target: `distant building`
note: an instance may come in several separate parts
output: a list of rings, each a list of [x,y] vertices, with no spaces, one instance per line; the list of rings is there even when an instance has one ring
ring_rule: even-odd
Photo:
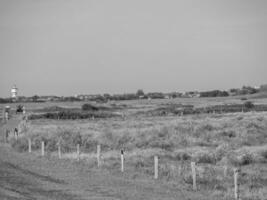
[[[18,97],[18,87],[17,89],[16,85],[14,85],[11,90],[11,98],[16,100]]]

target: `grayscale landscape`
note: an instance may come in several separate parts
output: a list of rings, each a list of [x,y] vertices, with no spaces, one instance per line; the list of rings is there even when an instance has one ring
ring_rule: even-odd
[[[0,199],[9,200],[164,200],[267,200],[267,61],[265,55],[267,51],[267,2],[259,0],[215,1],[211,0],[197,1],[126,1],[118,0],[110,1],[60,0],[32,1],[0,0]]]

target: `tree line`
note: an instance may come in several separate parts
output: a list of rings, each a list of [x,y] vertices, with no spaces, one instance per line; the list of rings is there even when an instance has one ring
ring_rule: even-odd
[[[89,100],[87,101],[106,102],[112,100],[125,100],[148,99],[154,99],[175,98],[179,98],[185,97],[183,98],[196,97],[225,97],[230,96],[243,95],[254,94],[260,92],[267,92],[267,85],[262,85],[261,87],[257,88],[249,86],[244,86],[241,88],[233,88],[227,91],[221,90],[202,91],[202,92],[195,91],[185,92],[186,93],[176,92],[165,93],[159,92],[153,92],[145,93],[141,88],[135,93],[115,94],[113,95],[106,93],[102,95],[101,94],[95,95],[84,95],[60,97],[58,96],[41,96],[35,95],[31,97],[27,97],[21,96],[16,99],[16,102],[37,102],[56,101],[63,102],[80,101],[84,101]],[[11,98],[0,98],[0,103],[11,103],[15,100]]]

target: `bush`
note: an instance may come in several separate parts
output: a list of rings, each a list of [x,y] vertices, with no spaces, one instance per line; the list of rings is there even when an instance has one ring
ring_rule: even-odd
[[[227,155],[230,150],[230,148],[228,144],[225,143],[220,145],[216,148],[215,153],[216,162],[217,162],[221,160],[226,156],[227,156]]]
[[[267,149],[261,152],[261,156],[266,159],[267,159]]]
[[[20,152],[24,152],[28,150],[28,140],[25,138],[20,138],[17,140],[16,141],[13,137],[10,142],[11,146],[17,151]]]
[[[56,139],[57,138],[50,138],[46,140],[46,151],[51,152],[53,152],[57,150],[58,144],[57,146],[58,142]]]
[[[243,165],[247,165],[252,163],[253,162],[253,158],[252,154],[249,153],[249,152],[245,152],[241,155],[240,164]]]
[[[175,145],[171,142],[173,141],[168,141],[160,139],[156,140],[155,140],[151,142],[150,143],[149,145],[153,148],[159,148],[169,151],[173,150],[174,146]]]
[[[183,160],[181,161],[190,160],[191,159],[191,155],[190,154],[186,152],[180,152],[182,151],[174,153],[174,156],[173,156],[175,160]]]
[[[213,153],[203,152],[197,152],[197,153],[193,155],[193,159],[198,163],[208,163],[212,164],[216,163],[216,158],[214,154]]]
[[[82,110],[85,111],[98,111],[99,109],[99,108],[93,105],[89,104],[83,104],[82,106]]]
[[[250,109],[254,108],[254,104],[250,101],[246,101],[244,104],[245,108]]]
[[[78,132],[72,132],[68,130],[67,130],[60,132],[58,135],[58,137],[60,141],[61,147],[63,152],[69,152],[75,149],[77,144],[80,144],[81,147],[82,143],[82,138],[80,133]]]
[[[227,131],[227,130],[223,131],[221,133],[222,136],[229,137],[229,138],[236,137],[236,135],[235,131],[231,130]]]
[[[250,153],[246,151],[241,151],[243,152],[237,152],[233,154],[228,154],[228,159],[230,163],[236,166],[247,165],[253,163],[253,155]]]
[[[98,143],[98,141],[90,137],[85,137],[87,138],[83,138],[82,141],[82,150],[86,152],[94,152]]]

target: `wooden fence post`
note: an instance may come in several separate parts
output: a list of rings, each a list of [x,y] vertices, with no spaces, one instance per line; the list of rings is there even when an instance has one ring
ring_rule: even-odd
[[[101,163],[100,159],[101,149],[101,145],[97,145],[97,164],[99,168],[100,166],[100,161]]]
[[[61,158],[61,144],[59,142],[58,147],[58,156],[60,160]]]
[[[184,166],[184,160],[182,157],[181,160],[180,164],[178,168],[178,173],[179,177],[181,177],[183,172]]]
[[[158,179],[158,156],[154,156],[154,179]]]
[[[192,175],[193,183],[193,190],[197,191],[195,190],[197,190],[196,179],[196,175],[195,162],[191,162]]]
[[[41,155],[44,156],[45,154],[45,150],[44,141],[42,141],[41,144]]]
[[[121,150],[121,172],[124,172],[124,152],[125,151]]]
[[[32,150],[31,149],[31,138],[29,138],[28,141],[28,151],[30,154]]]
[[[77,144],[77,160],[80,160],[80,144]]]
[[[17,142],[18,139],[18,132],[15,131],[14,134],[15,132],[15,138]]]
[[[241,169],[235,168],[234,171],[234,182],[235,190],[234,188],[235,198],[237,200],[239,200],[239,187],[238,178],[240,170]]]
[[[228,166],[226,164],[224,167],[224,177],[227,177],[228,171]]]

